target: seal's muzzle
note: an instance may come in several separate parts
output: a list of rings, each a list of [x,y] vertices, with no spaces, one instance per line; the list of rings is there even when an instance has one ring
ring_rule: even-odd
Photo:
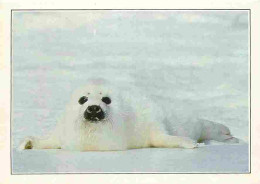
[[[96,105],[90,105],[92,106],[87,106],[89,107],[85,110],[84,115],[84,117],[85,119],[91,121],[89,122],[94,122],[102,120],[105,118],[105,114],[100,106]]]

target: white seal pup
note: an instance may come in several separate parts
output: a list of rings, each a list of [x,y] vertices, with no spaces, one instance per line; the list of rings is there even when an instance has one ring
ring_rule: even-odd
[[[50,136],[40,138],[34,137],[27,137],[20,145],[19,149],[61,149],[85,151],[92,150],[99,151],[122,150],[137,148],[155,147],[176,148],[197,148],[197,142],[213,139],[219,141],[236,140],[231,135],[229,129],[223,125],[207,121],[197,121],[195,126],[197,130],[190,133],[181,129],[169,135],[163,122],[165,117],[163,111],[159,107],[146,97],[140,95],[136,90],[124,92],[103,83],[99,83],[94,81],[83,87],[75,91],[72,96],[70,101],[66,107],[65,112],[61,118],[57,123],[56,127]]]

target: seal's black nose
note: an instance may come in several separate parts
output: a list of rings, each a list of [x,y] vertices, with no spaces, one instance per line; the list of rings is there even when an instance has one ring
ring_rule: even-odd
[[[101,107],[97,105],[91,105],[93,106],[89,106],[87,109],[87,111],[90,113],[94,113],[92,114],[97,113],[101,111]]]
[[[104,119],[105,118],[105,114],[100,106],[96,105],[90,105],[92,106],[88,106],[84,113],[84,117],[85,119],[90,121],[91,122],[97,122]]]

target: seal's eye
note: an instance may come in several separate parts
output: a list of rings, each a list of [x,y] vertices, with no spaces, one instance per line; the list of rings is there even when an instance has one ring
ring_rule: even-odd
[[[104,103],[109,104],[111,103],[111,99],[108,97],[103,97],[102,100]]]
[[[82,105],[89,100],[88,99],[86,96],[82,96],[79,100],[78,103]]]

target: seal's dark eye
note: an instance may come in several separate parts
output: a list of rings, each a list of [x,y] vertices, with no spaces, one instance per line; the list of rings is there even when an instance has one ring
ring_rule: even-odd
[[[88,99],[86,96],[82,96],[79,100],[78,103],[82,105],[89,100]]]
[[[103,97],[102,100],[104,103],[109,104],[111,103],[111,99],[108,97]]]

